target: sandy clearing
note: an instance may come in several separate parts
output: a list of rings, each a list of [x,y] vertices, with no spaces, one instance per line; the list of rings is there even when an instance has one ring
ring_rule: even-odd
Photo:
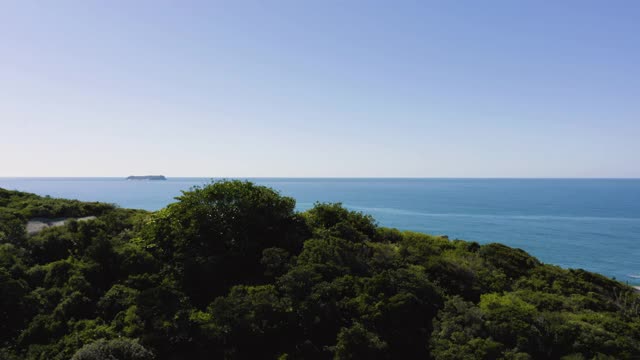
[[[61,226],[70,220],[75,219],[73,218],[56,218],[52,219],[42,218],[32,218],[27,224],[26,228],[28,235],[33,235],[41,231],[46,228],[53,227]],[[88,217],[75,218],[78,221],[83,221],[92,220],[96,218],[95,216],[86,216]]]

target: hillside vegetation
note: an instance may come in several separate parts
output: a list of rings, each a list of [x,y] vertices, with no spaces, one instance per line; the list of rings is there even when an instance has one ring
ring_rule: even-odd
[[[272,190],[248,182],[222,181],[183,193],[176,202],[155,213],[122,209],[106,204],[60,200],[0,189],[0,359],[148,360],[207,359],[630,359],[640,357],[640,299],[629,287],[594,273],[545,265],[524,251],[494,243],[486,245],[379,227],[370,216],[348,210],[339,204],[319,203],[306,212],[295,212],[295,201]],[[31,217],[75,217],[92,215],[97,219],[44,230],[33,236],[25,235],[24,224]]]

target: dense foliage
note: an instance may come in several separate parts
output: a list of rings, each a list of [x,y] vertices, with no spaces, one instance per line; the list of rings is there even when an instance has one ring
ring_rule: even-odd
[[[154,213],[121,209],[103,204],[50,199],[0,189],[0,359],[150,360],[155,359],[500,359],[627,359],[640,357],[640,301],[631,288],[597,274],[545,265],[523,251],[496,244],[486,245],[379,227],[370,216],[347,210],[339,204],[319,203],[304,213],[295,212],[295,201],[267,188],[240,181],[224,181],[183,193],[176,203]],[[97,215],[97,219],[45,230],[33,236],[26,236],[23,225],[28,218]]]
[[[37,218],[46,218],[51,219],[100,215],[114,209],[113,205],[104,203],[94,202],[82,202],[75,200],[55,199],[48,197],[42,197],[28,193],[15,191],[11,191],[0,188],[0,243],[15,243],[24,237],[24,227],[28,219]]]

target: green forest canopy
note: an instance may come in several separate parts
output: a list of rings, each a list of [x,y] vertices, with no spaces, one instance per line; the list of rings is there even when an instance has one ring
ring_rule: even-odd
[[[182,193],[176,202],[157,212],[121,209],[108,204],[55,199],[0,189],[0,359],[140,360],[145,359],[608,359],[640,358],[640,299],[630,287],[595,273],[546,265],[523,251],[494,243],[485,245],[381,227],[368,215],[347,210],[339,204],[317,203],[310,211],[295,212],[295,201],[268,188],[241,181],[220,181]],[[33,236],[25,235],[25,223],[32,217],[78,217],[91,215],[98,219],[47,229]]]

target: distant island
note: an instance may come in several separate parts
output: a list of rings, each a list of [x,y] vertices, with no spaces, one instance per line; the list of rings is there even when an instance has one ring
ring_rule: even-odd
[[[161,175],[145,175],[143,176],[129,176],[125,179],[130,180],[167,180],[165,176]]]

